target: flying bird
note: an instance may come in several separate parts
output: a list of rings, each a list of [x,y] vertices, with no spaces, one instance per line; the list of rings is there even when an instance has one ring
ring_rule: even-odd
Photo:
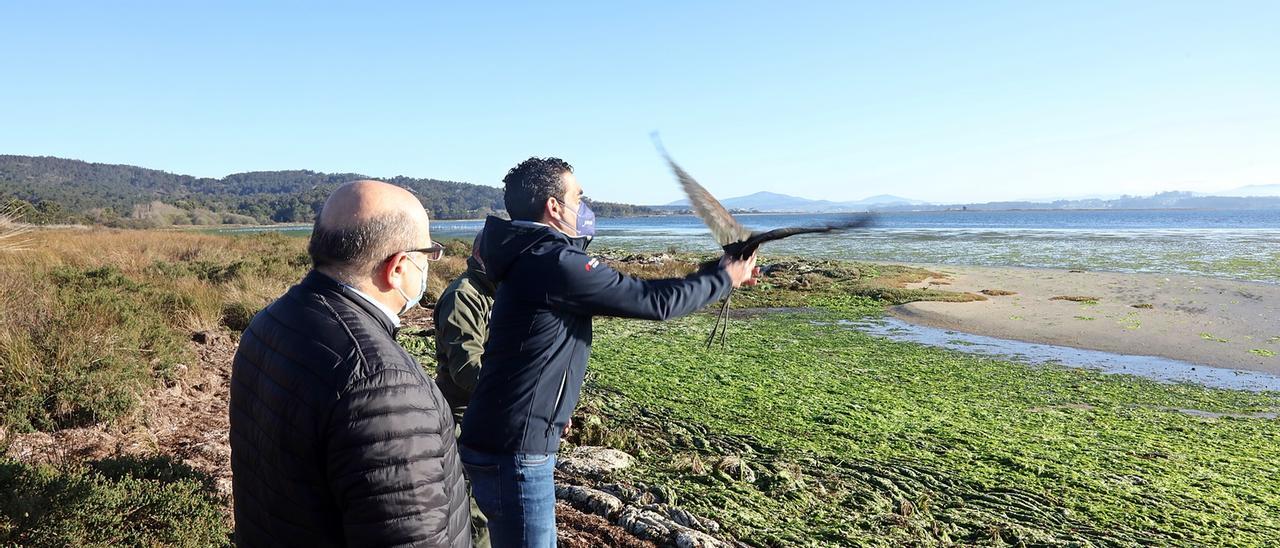
[[[670,157],[656,133],[651,136],[658,151],[669,165],[689,200],[695,214],[706,224],[726,255],[733,259],[743,260],[752,256],[762,244],[801,234],[827,233],[871,226],[873,218],[869,215],[853,216],[841,222],[813,226],[780,228],[763,232],[753,232],[738,222],[723,205]],[[733,289],[724,300],[712,330],[706,341],[707,348],[711,347],[719,330],[721,344],[725,345],[729,306],[733,293]]]

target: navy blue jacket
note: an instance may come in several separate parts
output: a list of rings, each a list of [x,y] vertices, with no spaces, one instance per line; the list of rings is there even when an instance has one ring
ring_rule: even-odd
[[[501,454],[557,452],[561,433],[578,401],[587,366],[592,336],[592,317],[597,315],[663,320],[688,314],[727,296],[732,286],[730,275],[722,268],[710,268],[685,278],[647,281],[624,275],[584,253],[585,240],[573,239],[545,225],[488,217],[480,256],[492,280],[498,285],[479,379],[463,421],[460,443],[474,450]]]

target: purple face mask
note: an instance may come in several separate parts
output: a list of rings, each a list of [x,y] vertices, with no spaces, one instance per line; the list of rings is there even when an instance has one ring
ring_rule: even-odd
[[[594,213],[584,200],[580,202],[576,217],[576,230],[579,236],[585,236],[594,237],[596,230],[596,218]]]

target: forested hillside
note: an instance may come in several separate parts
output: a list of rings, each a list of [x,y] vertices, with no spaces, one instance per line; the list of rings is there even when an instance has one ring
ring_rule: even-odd
[[[342,182],[372,177],[354,173],[331,174],[302,170],[237,173],[221,178],[200,178],[133,166],[95,163],[51,157],[0,155],[0,201],[6,211],[16,213],[23,221],[40,224],[61,223],[82,223],[137,227],[151,227],[192,224],[240,224],[311,221],[329,192]],[[379,178],[409,189],[419,196],[435,219],[476,218],[504,210],[501,188],[433,179],[400,177]],[[651,213],[647,208],[618,204],[591,202],[599,215],[605,217]]]

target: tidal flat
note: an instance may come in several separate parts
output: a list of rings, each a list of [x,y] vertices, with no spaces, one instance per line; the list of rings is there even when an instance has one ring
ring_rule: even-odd
[[[1280,422],[1264,414],[1280,409],[1280,396],[1178,385],[1053,366],[1032,366],[871,337],[829,321],[849,317],[850,309],[825,309],[806,314],[775,314],[744,319],[729,329],[730,349],[703,350],[700,342],[711,322],[703,316],[660,325],[616,320],[599,322],[583,425],[600,416],[603,441],[643,455],[637,478],[670,484],[686,507],[722,521],[736,537],[758,545],[1024,544],[1029,545],[1273,545],[1280,541]],[[726,458],[735,463],[733,473],[724,473]]]
[[[736,293],[725,346],[702,347],[715,309],[670,323],[599,319],[587,386],[566,449],[587,445],[619,448],[636,457],[636,466],[590,482],[644,487],[660,500],[719,524],[717,536],[759,546],[1010,544],[1078,546],[1184,545],[1261,546],[1280,544],[1280,394],[1216,389],[988,358],[873,336],[842,326],[838,321],[880,317],[888,306],[921,301],[982,304],[991,297],[936,283],[944,273],[911,266],[834,260],[773,259],[761,286]],[[91,232],[44,231],[30,234],[28,250],[0,255],[6,314],[0,322],[0,544],[218,544],[231,544],[225,402],[231,353],[247,319],[306,272],[305,240],[273,234],[223,236],[141,231],[96,230]],[[708,256],[597,250],[619,269],[646,277],[683,275]],[[400,338],[433,371],[429,309],[411,314]],[[432,266],[432,295],[461,270],[467,246],[453,242],[447,259]],[[570,546],[581,532],[566,524],[561,541]]]

